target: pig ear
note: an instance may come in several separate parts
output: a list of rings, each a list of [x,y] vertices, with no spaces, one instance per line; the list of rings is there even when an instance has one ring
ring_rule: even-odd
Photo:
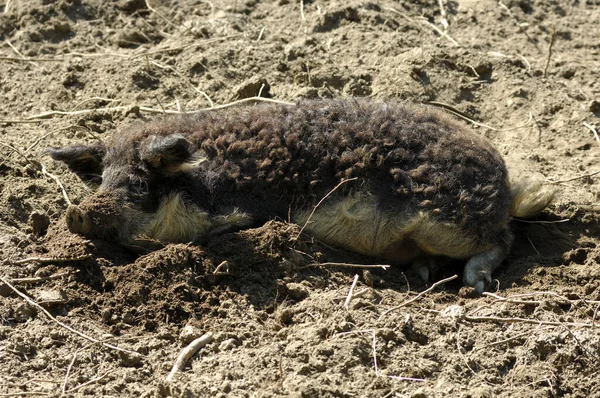
[[[165,137],[155,136],[148,137],[140,146],[140,159],[153,168],[171,172],[176,172],[184,162],[191,158],[193,150],[193,146],[185,137],[180,134],[173,134]]]
[[[88,182],[97,183],[101,182],[101,178],[103,167],[102,163],[106,152],[106,148],[104,144],[101,143],[92,145],[75,145],[62,148],[49,148],[45,149],[44,153],[48,154],[55,160],[64,162],[68,166],[70,170],[77,174],[83,181]]]

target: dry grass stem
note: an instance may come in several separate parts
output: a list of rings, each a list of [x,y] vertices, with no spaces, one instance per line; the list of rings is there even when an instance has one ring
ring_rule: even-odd
[[[29,297],[20,291],[4,278],[0,276],[0,281],[6,285],[18,295],[31,305],[38,309],[38,310],[42,312],[53,321],[59,325],[72,333],[77,335],[93,343],[98,344],[110,349],[135,355],[137,356],[141,354],[106,343],[89,336],[83,333],[72,328],[66,324],[58,320],[43,307],[37,303]]]
[[[525,34],[528,39],[540,53],[541,51],[535,41],[523,27],[517,18],[507,6],[501,1],[497,2],[503,10],[504,9],[513,20],[514,23],[519,29],[523,34]]]
[[[64,60],[63,59],[41,58],[24,57],[20,58],[14,57],[6,57],[2,56],[4,57],[0,57],[0,60],[16,62],[25,62],[29,63],[40,62],[61,62]]]
[[[27,57],[23,58],[11,57],[0,57],[0,60],[19,62],[62,62],[72,57],[89,58],[95,58],[116,57],[126,59],[133,59],[168,52],[180,51],[190,47],[222,41],[223,41],[242,36],[242,33],[203,40],[180,46],[164,48],[132,55],[128,55],[111,52],[106,51],[104,48],[100,47],[104,52],[100,53],[93,53],[71,52],[58,55],[54,57],[42,58],[37,58]]]
[[[264,25],[261,29],[257,39],[256,40],[258,43],[262,38],[263,34],[265,30],[265,26]]]
[[[304,266],[298,268],[299,270],[316,267],[323,266],[327,267],[328,266],[340,267],[359,268],[367,269],[374,268],[380,268],[386,270],[390,267],[390,265],[376,264],[359,264],[347,263],[327,262],[322,263],[314,263]]]
[[[253,102],[261,102],[274,103],[282,105],[291,106],[295,105],[294,103],[285,101],[262,97],[251,97],[216,106],[212,106],[208,108],[203,108],[191,111],[179,111],[158,109],[142,106],[138,107],[139,111],[151,113],[182,114],[191,114],[227,108]],[[37,119],[43,119],[55,116],[72,116],[85,114],[95,112],[105,112],[129,110],[135,107],[135,105],[131,105],[127,106],[121,106],[86,109],[75,111],[50,111],[44,112],[27,117],[25,122]],[[16,120],[0,120],[0,123],[19,123],[22,121]]]
[[[595,327],[592,323],[564,322],[554,321],[546,321],[531,319],[514,317],[510,317],[504,318],[505,317],[483,316],[479,316],[465,315],[464,319],[471,322],[485,322],[508,323],[521,323],[541,325],[559,326],[584,327]]]
[[[527,239],[534,250],[537,254],[538,255],[540,255],[540,253],[533,243],[529,236],[527,236]]]
[[[300,6],[300,12],[302,21],[305,22],[306,20],[304,10],[304,0],[299,0]]]
[[[600,174],[600,170],[598,170],[596,171],[591,173],[585,174],[567,179],[563,180],[553,181],[548,181],[549,183],[556,184],[564,183],[569,182],[580,179],[594,176]]]
[[[460,46],[458,42],[451,37],[444,31],[440,30],[437,26],[431,23],[427,20],[424,18],[420,17],[419,20],[420,21],[424,24],[428,26],[436,32],[441,36],[445,38],[455,46]]]
[[[202,336],[194,340],[186,347],[182,350],[177,359],[172,369],[166,378],[166,382],[171,382],[177,373],[181,371],[186,365],[191,358],[193,356],[202,348],[214,340],[212,333],[207,333]]]
[[[51,131],[43,135],[37,139],[28,147],[26,149],[24,153],[26,154],[34,148],[42,141],[48,137],[56,133],[72,129],[79,129],[84,131],[94,138],[102,142],[102,140],[99,136],[95,134],[88,128],[83,126],[77,125],[71,125],[66,127],[57,130]]]
[[[420,378],[407,377],[399,376],[386,376],[389,378],[394,380],[403,381],[426,382],[425,381],[427,380]]]
[[[47,171],[47,170],[44,164],[40,163],[39,163],[41,167],[41,172],[46,176],[54,180],[59,187],[61,191],[63,197],[67,204],[71,206],[72,202],[69,197],[63,184],[59,178],[55,175]]]
[[[349,290],[346,300],[345,300],[343,308],[347,309],[350,302],[353,296],[353,292],[358,280],[359,276],[357,273],[354,277],[353,282]]]
[[[525,64],[527,68],[527,72],[530,73],[531,71],[531,65],[527,59],[523,56],[519,54],[516,55],[525,63]]]
[[[80,271],[73,272],[66,272],[48,276],[42,277],[17,278],[11,279],[10,282],[16,284],[33,284],[40,283],[45,281],[59,279],[66,276],[71,276],[76,274]]]
[[[151,11],[156,14],[159,18],[163,19],[166,23],[173,27],[177,29],[179,29],[179,27],[151,6],[148,0],[145,0],[146,7]]]
[[[389,313],[408,305],[416,301],[426,294],[434,289],[438,286],[442,284],[453,280],[458,278],[458,275],[453,275],[453,276],[443,279],[433,284],[427,289],[410,299],[405,301],[401,304],[385,311],[380,317],[380,319]]]
[[[302,227],[301,228],[294,240],[297,240],[309,223],[317,208],[332,194],[336,191],[339,187],[348,182],[354,181],[359,179],[357,177],[353,177],[355,178],[344,179],[340,182],[323,197],[313,208],[306,221]],[[262,97],[257,97],[260,98]]]
[[[436,32],[441,36],[445,38],[449,41],[455,46],[459,46],[458,42],[457,42],[446,33],[433,24],[432,24],[424,18],[419,17],[417,21],[403,13],[394,8],[390,7],[385,7],[383,8],[394,13],[401,16],[411,23],[420,30],[423,25],[428,27]]]
[[[76,359],[78,350],[73,354],[73,355],[72,359],[69,365],[68,365],[66,373],[61,389],[63,396],[66,392],[66,385],[68,381],[72,367]]]
[[[553,46],[555,42],[556,31],[556,27],[554,24],[550,40],[547,57],[543,73],[543,77],[546,78],[547,76],[547,72],[550,64],[553,48]]]
[[[473,375],[476,376],[476,375],[475,371],[471,368],[466,357],[463,353],[461,349],[460,342],[460,326],[456,333],[456,345],[460,358],[462,359],[466,366]]]
[[[598,133],[594,127],[594,126],[591,125],[585,122],[583,122],[583,125],[590,130],[593,134],[596,141],[600,143],[600,137],[598,134]]]
[[[477,126],[487,128],[494,131],[503,132],[511,131],[523,128],[529,126],[533,120],[533,116],[531,111],[529,115],[529,120],[525,123],[521,125],[513,127],[507,128],[496,128],[476,121],[470,118],[460,111],[454,107],[448,104],[442,102],[436,101],[428,101],[424,103],[427,104],[443,108],[456,116],[465,120]]]
[[[12,261],[12,263],[17,265],[35,262],[38,263],[44,264],[61,263],[65,263],[73,261],[81,261],[89,259],[87,258],[92,258],[92,254],[87,254],[77,257],[66,258],[46,257],[29,257],[19,260]]]
[[[96,101],[97,101],[118,103],[122,101],[118,99],[113,99],[101,97],[93,97],[86,99],[76,104],[70,111],[74,111],[82,105],[89,102]]]
[[[444,32],[446,33],[448,29],[449,25],[449,24],[446,17],[446,12],[444,4],[444,0],[438,0],[438,4],[440,9],[441,18],[441,22],[443,29]]]
[[[25,59],[26,57],[15,47],[7,40],[5,40],[5,42],[21,59]],[[33,61],[29,60],[28,62],[32,65],[38,68],[40,68],[42,67]]]
[[[155,61],[151,61],[151,65],[152,64],[164,70],[168,70],[172,72],[185,82],[196,92],[200,94],[207,100],[210,105],[210,109],[214,107],[214,104],[211,98],[203,91],[199,89],[188,79],[178,72],[175,68],[168,66],[162,65]],[[178,112],[182,113],[178,107]]]
[[[552,224],[563,223],[571,221],[570,219],[564,219],[552,221],[548,221],[538,220],[539,221],[528,220],[516,218],[511,219],[518,222],[519,222],[531,224]]]
[[[374,368],[376,376],[379,376],[379,372],[377,360],[376,345],[376,329],[364,329],[362,330],[358,330],[347,332],[336,333],[333,337],[345,336],[349,335],[366,333],[371,335],[372,339],[372,350],[373,354]]]
[[[69,206],[72,203],[68,195],[64,186],[59,178],[53,174],[47,171],[45,165],[38,161],[32,160],[26,156],[23,152],[16,148],[11,145],[1,142],[0,141],[0,145],[4,146],[11,149],[15,152],[35,168],[42,172],[42,174],[54,180],[57,184],[61,190],[63,197]]]
[[[100,376],[90,380],[75,387],[65,392],[68,393],[72,393],[88,385],[92,384],[101,380],[108,375],[112,371],[107,371],[109,372],[106,372]]]
[[[538,296],[542,295],[555,297],[559,302],[565,303],[576,304],[583,303],[600,304],[600,300],[573,299],[569,299],[557,293],[548,291],[549,292],[536,292],[524,294],[514,295],[506,297],[501,296],[495,293],[487,292],[481,294],[495,299],[501,301],[509,302],[519,304],[540,304],[544,301],[534,300],[520,300],[520,298]]]
[[[505,339],[500,340],[487,344],[481,346],[474,349],[475,350],[479,350],[484,349],[495,346],[505,344],[525,336],[531,336],[533,332],[537,331],[541,331],[550,329],[553,328],[549,326],[542,328],[538,325],[532,332],[532,330],[528,330],[522,333],[517,334]]]
[[[217,266],[213,272],[213,274],[217,274],[221,272],[225,272],[228,273],[229,271],[229,264],[227,260],[223,261]],[[221,271],[224,267],[225,269],[225,271]]]

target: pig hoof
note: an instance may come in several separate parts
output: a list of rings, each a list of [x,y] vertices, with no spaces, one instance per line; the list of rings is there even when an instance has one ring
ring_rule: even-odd
[[[480,294],[484,292],[487,285],[492,282],[491,276],[494,269],[496,269],[504,259],[506,255],[506,250],[501,247],[495,247],[487,251],[476,255],[470,258],[465,267],[464,271],[463,280],[465,285],[473,287]]]
[[[433,259],[426,257],[417,257],[413,262],[411,267],[412,271],[416,273],[421,278],[423,282],[428,283],[430,275],[430,271],[433,265]]]
[[[66,217],[67,226],[70,231],[74,233],[83,234],[87,233],[89,229],[89,221],[87,216],[78,206],[72,205],[67,208]]]

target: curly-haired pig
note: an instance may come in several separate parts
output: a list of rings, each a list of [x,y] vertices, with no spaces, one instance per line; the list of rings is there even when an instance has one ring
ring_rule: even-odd
[[[504,161],[488,141],[444,113],[423,105],[355,99],[332,100],[301,100],[293,106],[261,103],[253,106],[228,108],[134,124],[115,134],[108,144],[84,145],[47,149],[53,158],[64,162],[84,180],[99,183],[98,191],[78,205],[68,206],[66,217],[69,230],[87,236],[128,244],[147,237],[162,242],[203,242],[215,235],[260,225],[278,216],[306,226],[305,231],[324,243],[368,255],[379,257],[396,264],[415,262],[421,275],[427,275],[427,263],[433,255],[466,260],[463,281],[481,293],[490,280],[492,272],[507,255],[514,238],[508,227],[512,216],[525,217],[538,213],[550,203],[551,195],[527,184],[510,185]]]

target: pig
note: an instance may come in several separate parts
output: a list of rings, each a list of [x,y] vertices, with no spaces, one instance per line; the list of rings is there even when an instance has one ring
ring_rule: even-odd
[[[77,145],[46,150],[53,159],[63,162],[84,181],[97,185],[97,191],[78,205],[70,205],[65,213],[69,230],[85,236],[127,244],[150,241],[203,243],[218,235],[260,225],[273,218],[288,219],[305,227],[304,231],[323,243],[378,258],[393,264],[413,264],[418,273],[427,278],[431,261],[439,256],[466,261],[462,282],[481,293],[491,281],[492,273],[506,257],[514,240],[509,225],[512,217],[533,217],[549,205],[553,196],[538,184],[510,183],[507,169],[501,156],[488,141],[457,120],[433,107],[402,102],[347,98],[343,99],[298,100],[294,105],[265,103],[162,118],[133,124],[116,133],[107,144]]]

